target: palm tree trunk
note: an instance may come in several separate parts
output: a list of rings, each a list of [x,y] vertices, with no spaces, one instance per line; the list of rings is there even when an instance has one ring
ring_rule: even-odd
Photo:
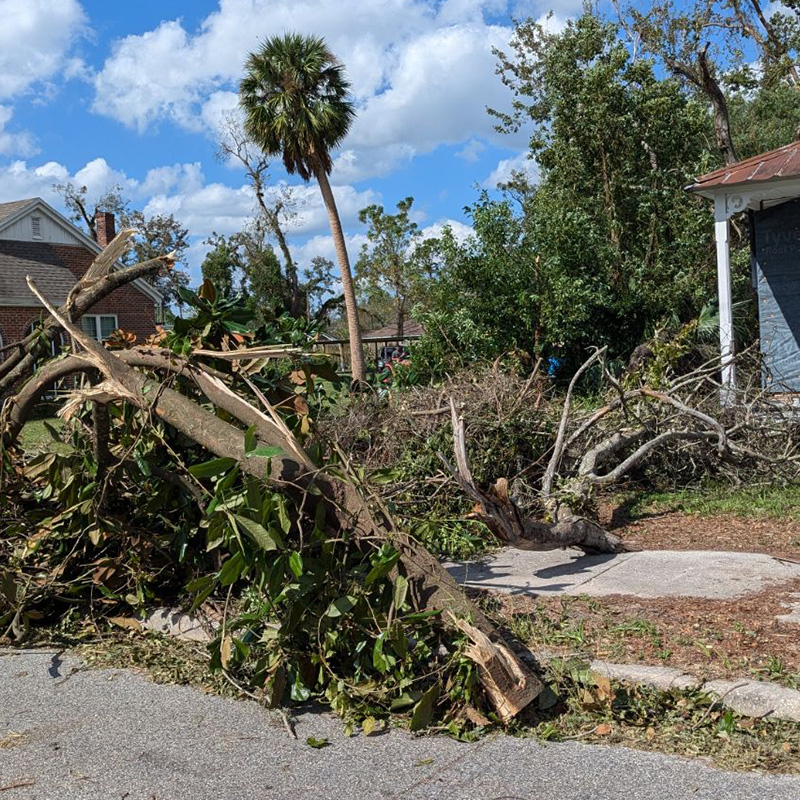
[[[325,168],[317,168],[316,175],[328,215],[341,276],[348,326],[352,377],[354,381],[364,382],[366,377],[361,336],[358,319],[358,312],[352,275],[339,215]]]

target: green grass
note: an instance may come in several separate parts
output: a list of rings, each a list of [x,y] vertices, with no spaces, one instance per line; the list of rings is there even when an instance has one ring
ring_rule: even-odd
[[[676,511],[703,516],[718,514],[732,514],[745,517],[765,517],[800,520],[800,484],[784,486],[735,487],[720,485],[661,493],[638,493],[625,500],[632,519],[651,513]]]
[[[35,454],[45,452],[53,452],[65,454],[72,450],[71,445],[54,439],[48,429],[47,425],[60,432],[63,428],[63,421],[56,417],[29,420],[22,429],[19,438],[20,445],[29,454]]]

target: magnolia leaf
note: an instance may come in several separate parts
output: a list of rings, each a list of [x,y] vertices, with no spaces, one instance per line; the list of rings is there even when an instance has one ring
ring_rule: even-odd
[[[365,585],[370,586],[378,579],[388,574],[398,561],[400,555],[398,551],[393,551],[388,556],[383,558],[371,568],[365,579]]]
[[[295,550],[289,557],[289,564],[292,571],[297,578],[301,577],[303,573],[303,560],[301,554]]]
[[[288,534],[291,528],[291,520],[288,513],[284,497],[280,495],[276,495],[276,508],[280,524],[283,532]]]
[[[299,675],[297,675],[291,689],[290,695],[292,700],[299,702],[304,702],[308,700],[311,695],[309,688],[305,685]]]
[[[410,724],[410,731],[417,731],[427,727],[432,718],[434,705],[439,696],[440,688],[438,683],[432,685],[422,696],[414,708]]]
[[[246,457],[250,458],[253,457],[271,458],[280,457],[286,457],[286,453],[282,448],[275,446],[259,446],[246,452]]]
[[[198,292],[198,296],[213,303],[216,300],[217,294],[216,290],[212,282],[206,278],[203,283]]]
[[[365,718],[362,722],[362,729],[365,736],[371,735],[375,730],[377,726],[377,722],[375,718],[371,716]]]
[[[318,749],[324,748],[330,744],[329,740],[324,737],[318,738],[311,736],[306,739],[307,745],[313,748]]]
[[[273,532],[269,531],[260,524],[248,518],[238,515],[233,515],[238,526],[257,544],[265,551],[270,551],[277,550],[283,543]]]
[[[326,616],[333,617],[338,617],[349,612],[356,606],[357,600],[354,596],[342,596],[331,603],[326,612]]]
[[[230,585],[240,578],[244,571],[246,566],[242,552],[237,552],[224,562],[219,572],[219,581],[222,586],[226,586]]]
[[[413,693],[405,692],[403,694],[393,700],[389,709],[393,712],[400,711],[411,706],[420,699],[420,694],[416,692]]]
[[[595,677],[595,682],[597,699],[602,702],[610,700],[613,696],[610,680],[607,676],[599,675]]]
[[[610,734],[612,730],[612,726],[606,722],[607,723],[602,723],[595,728],[595,734],[599,736],[606,736]]]
[[[211,477],[226,471],[237,463],[234,458],[223,457],[210,460],[209,461],[191,466],[188,470],[191,475],[198,478],[204,478]]]
[[[385,639],[385,633],[381,633],[376,640],[373,649],[373,665],[380,673],[386,673],[390,664],[383,651],[383,647]]]
[[[398,575],[395,580],[394,585],[394,603],[396,611],[400,611],[404,605],[406,600],[408,589],[408,582],[406,578],[400,575]]]
[[[118,627],[124,628],[126,629],[140,631],[142,628],[141,622],[137,619],[132,617],[109,617],[107,621]]]
[[[231,657],[232,649],[232,638],[228,635],[226,635],[221,642],[220,651],[220,662],[223,669],[226,669]]]
[[[93,545],[97,546],[101,540],[105,539],[105,535],[101,529],[97,527],[92,527],[86,532],[89,538]]]

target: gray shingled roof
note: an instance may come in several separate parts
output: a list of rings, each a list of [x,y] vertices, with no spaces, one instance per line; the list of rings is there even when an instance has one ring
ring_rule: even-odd
[[[396,323],[362,334],[362,340],[367,341],[381,341],[399,338]],[[419,323],[410,319],[406,319],[404,323],[404,339],[416,339],[421,337],[424,333],[424,327]]]
[[[26,284],[26,276],[30,275],[38,287],[49,301],[55,305],[61,305],[76,282],[76,278],[70,270],[64,266],[54,248],[47,242],[29,242],[0,239],[0,305],[40,305]]]
[[[0,203],[0,222],[12,216],[27,206],[38,201],[39,198],[31,198],[21,200],[3,203]]]

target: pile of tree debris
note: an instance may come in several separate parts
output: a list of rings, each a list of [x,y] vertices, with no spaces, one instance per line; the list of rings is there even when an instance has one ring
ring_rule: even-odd
[[[212,648],[212,665],[269,704],[321,698],[344,716],[364,720],[391,713],[409,713],[415,730],[437,720],[456,728],[490,716],[507,723],[542,691],[542,680],[514,654],[505,636],[444,570],[437,558],[397,521],[362,469],[347,453],[314,434],[313,410],[347,395],[325,358],[281,341],[274,328],[253,328],[235,299],[220,298],[207,282],[198,294],[182,290],[193,314],[156,340],[138,345],[119,335],[107,347],[84,335],[77,320],[96,302],[122,283],[170,265],[170,256],[117,271],[111,269],[131,234],[125,230],[101,255],[61,308],[53,308],[31,280],[28,285],[51,316],[0,365],[0,392],[15,391],[3,404],[0,636],[23,642],[40,621],[87,615],[126,618],[158,602],[178,602],[194,609],[215,601],[222,623]],[[477,483],[470,470],[464,420],[456,401],[443,395],[430,413],[452,428],[452,447],[441,455],[442,468],[475,503],[473,514],[501,542],[520,548],[579,547],[591,552],[620,550],[619,540],[582,513],[594,488],[615,482],[658,452],[711,455],[727,468],[795,472],[798,457],[789,410],[751,390],[748,401],[719,414],[715,363],[706,363],[683,375],[660,366],[621,381],[609,372],[600,349],[587,359],[560,400],[545,458],[537,476],[540,515],[533,516],[516,502],[503,475],[490,486]],[[15,442],[47,388],[79,378],[62,410],[74,447],[67,455],[48,453],[26,463]],[[576,386],[592,370],[609,389],[598,407],[574,412]],[[518,403],[553,406],[553,391],[535,366]],[[60,327],[71,335],[74,352],[43,361]]]

